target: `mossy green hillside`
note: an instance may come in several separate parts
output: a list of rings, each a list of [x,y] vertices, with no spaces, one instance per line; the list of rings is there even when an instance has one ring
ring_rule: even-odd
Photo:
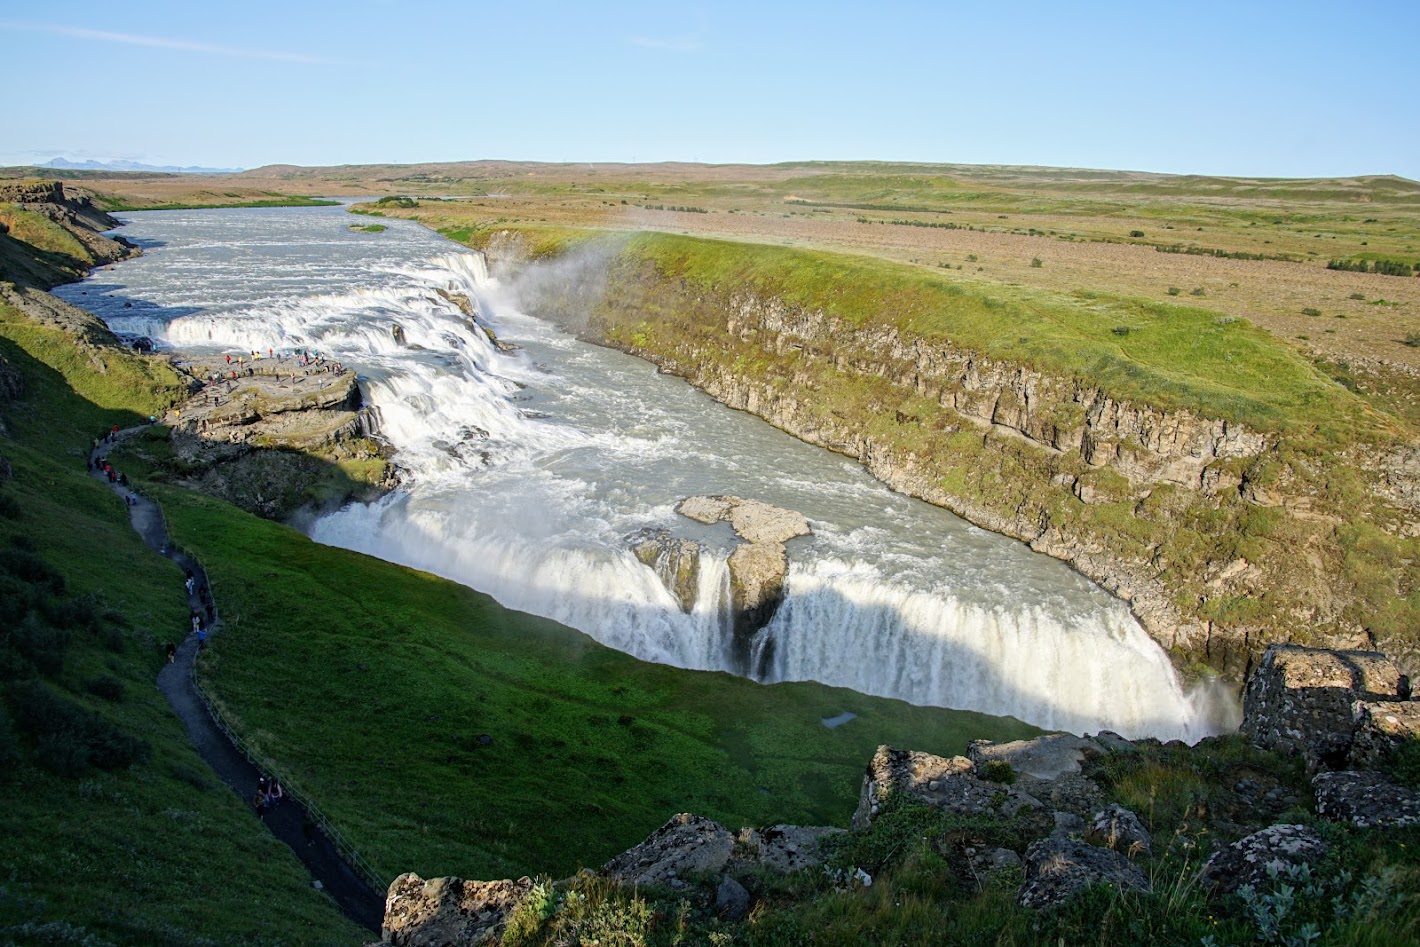
[[[612,283],[635,283],[650,275],[657,283],[677,281],[725,297],[745,291],[809,312],[819,311],[851,328],[890,326],[911,337],[950,344],[968,352],[1083,380],[1117,399],[1238,422],[1261,431],[1316,432],[1335,439],[1391,429],[1390,422],[1273,337],[1246,322],[1200,308],[1156,303],[1097,293],[1053,294],[1005,286],[989,288],[955,281],[945,273],[865,257],[664,234],[641,233],[629,240],[615,265]]]
[[[94,261],[92,255],[80,240],[63,227],[40,214],[9,203],[0,203],[0,223],[4,224],[12,238],[26,244],[41,255],[61,258],[62,262],[76,268],[91,265]]]
[[[26,397],[5,407],[6,420],[12,434],[55,455],[64,454],[81,462],[91,439],[115,424],[125,428],[160,413],[186,395],[186,384],[164,359],[138,355],[118,347],[80,344],[72,334],[61,329],[38,325],[13,307],[0,300],[0,351],[25,377]]]
[[[494,878],[537,872],[560,874],[600,863],[638,841],[677,811],[695,811],[737,826],[782,822],[844,824],[856,804],[863,764],[883,742],[961,753],[969,738],[1017,738],[1036,731],[1017,721],[901,704],[806,682],[764,686],[725,674],[687,671],[638,661],[553,622],[510,611],[485,596],[436,577],[309,541],[293,531],[195,494],[164,487],[158,491],[177,541],[201,557],[226,623],[202,660],[200,676],[244,735],[327,811],[380,872]],[[845,710],[859,717],[833,730],[820,722]]]
[[[118,497],[87,474],[83,460],[90,437],[104,427],[138,416],[160,397],[132,379],[117,384],[126,354],[116,350],[96,353],[105,373],[84,358],[50,367],[42,358],[63,352],[57,339],[23,348],[13,340],[49,339],[41,329],[33,337],[8,318],[2,327],[4,355],[25,378],[25,395],[0,406],[10,437],[0,445],[12,478],[0,484],[0,594],[6,615],[0,626],[0,707],[4,709],[1,780],[6,801],[0,820],[0,940],[7,943],[220,944],[350,944],[363,936],[327,898],[312,890],[303,867],[204,765],[153,681],[163,662],[162,642],[180,640],[188,621],[180,571],[141,544]],[[101,405],[77,395],[69,383],[105,396]],[[48,708],[42,720],[27,719],[37,702]]]

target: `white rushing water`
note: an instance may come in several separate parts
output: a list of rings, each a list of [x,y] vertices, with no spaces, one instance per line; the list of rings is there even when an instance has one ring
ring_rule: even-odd
[[[758,639],[763,681],[810,679],[916,703],[1012,715],[1046,728],[1194,739],[1228,726],[1230,709],[1208,695],[1184,693],[1166,657],[1120,603],[1061,564],[937,509],[892,493],[846,459],[796,441],[751,417],[732,411],[641,361],[583,343],[521,309],[515,294],[488,277],[481,258],[407,221],[389,220],[384,234],[353,234],[339,208],[133,213],[124,234],[146,245],[146,255],[61,290],[61,295],[102,315],[118,331],[150,336],[181,350],[314,349],[357,369],[366,398],[407,479],[402,489],[375,504],[350,506],[313,523],[313,538],[431,571],[492,594],[514,608],[556,619],[643,659],[692,668],[734,670],[725,557],[735,540],[727,525],[703,526],[675,514],[675,501],[692,494],[738,494],[798,510],[810,519],[815,535],[791,541],[787,601]],[[644,527],[663,527],[704,544],[696,605],[687,615],[653,571],[630,554],[626,536]],[[475,298],[480,320],[521,350],[503,354],[440,290]]]

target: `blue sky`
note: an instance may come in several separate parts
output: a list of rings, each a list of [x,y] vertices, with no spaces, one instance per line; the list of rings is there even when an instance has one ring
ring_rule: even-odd
[[[0,104],[6,117],[0,163],[32,163],[56,157],[138,160],[158,164],[253,167],[274,162],[314,165],[502,158],[557,161],[699,160],[712,162],[859,159],[1054,165],[1213,174],[1312,176],[1393,173],[1420,180],[1420,2],[1289,3],[737,3],[394,2],[102,3],[28,4],[0,1]]]

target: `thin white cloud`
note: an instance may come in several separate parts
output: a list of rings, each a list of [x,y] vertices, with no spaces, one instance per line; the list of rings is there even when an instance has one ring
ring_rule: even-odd
[[[0,20],[0,29],[45,33],[79,39],[232,57],[318,65],[340,65],[340,61],[328,58],[298,53],[230,47],[196,41],[114,32],[61,25]]]
[[[632,36],[626,40],[631,45],[656,50],[678,52],[695,52],[704,48],[704,44],[698,40],[687,37],[666,37]]]

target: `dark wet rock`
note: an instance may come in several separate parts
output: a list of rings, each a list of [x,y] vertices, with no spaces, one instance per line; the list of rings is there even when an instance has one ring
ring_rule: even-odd
[[[383,943],[403,947],[471,947],[475,945],[496,943],[509,916],[533,888],[529,878],[487,882],[467,881],[457,878],[438,878],[425,881],[415,874],[408,873],[397,877],[388,890],[382,933]]]
[[[784,586],[788,570],[786,548],[781,543],[750,543],[737,546],[730,555],[728,562],[736,640],[743,641],[768,624],[784,600]]]
[[[1409,683],[1386,656],[1377,652],[1314,649],[1291,645],[1271,645],[1247,682],[1242,729],[1261,748],[1302,755],[1311,770],[1341,767],[1350,750],[1355,727],[1352,706],[1355,701],[1405,700],[1409,695]]]
[[[1092,817],[1085,838],[1091,843],[1120,852],[1131,858],[1152,855],[1152,837],[1135,812],[1117,804],[1110,804]]]
[[[1151,886],[1141,870],[1126,858],[1116,852],[1071,839],[1048,838],[1033,843],[1024,854],[1025,881],[1018,895],[1018,901],[1023,907],[1049,910],[1088,885],[1107,884],[1121,890],[1148,891]]]
[[[1302,863],[1316,865],[1328,850],[1328,845],[1316,831],[1306,826],[1282,824],[1263,829],[1217,851],[1205,862],[1200,877],[1205,884],[1226,892],[1233,892],[1246,884],[1259,889],[1268,882],[1271,875]]]
[[[735,836],[721,824],[694,814],[682,813],[673,817],[644,841],[607,862],[601,871],[625,884],[642,886],[670,884],[686,873],[717,873],[724,869],[734,852]]]
[[[1362,769],[1375,767],[1390,752],[1406,742],[1420,740],[1420,701],[1356,701],[1352,707],[1355,727],[1349,758],[1351,767]]]
[[[676,538],[666,529],[643,529],[631,536],[632,550],[639,561],[653,570],[675,598],[684,612],[690,612],[695,606],[700,570],[700,545],[693,541]]]
[[[718,886],[716,896],[716,913],[723,920],[730,922],[738,922],[748,914],[751,902],[748,891],[734,878],[725,877]]]
[[[1050,835],[1054,838],[1082,838],[1089,828],[1087,821],[1079,815],[1070,812],[1058,810],[1052,813],[1053,825]]]
[[[1023,863],[1020,855],[1011,849],[1003,848],[994,848],[988,850],[969,854],[972,869],[978,875],[988,874],[1021,868]]]
[[[1420,791],[1400,785],[1381,773],[1346,771],[1320,773],[1312,779],[1317,813],[1327,819],[1366,828],[1420,826]]]
[[[737,546],[730,555],[729,560],[736,670],[754,676],[769,659],[767,651],[755,657],[754,635],[773,618],[784,598],[784,585],[788,570],[787,551],[783,543],[812,531],[802,514],[758,501],[732,496],[693,496],[681,500],[676,507],[677,512],[698,522],[709,524],[728,521],[745,544]]]

